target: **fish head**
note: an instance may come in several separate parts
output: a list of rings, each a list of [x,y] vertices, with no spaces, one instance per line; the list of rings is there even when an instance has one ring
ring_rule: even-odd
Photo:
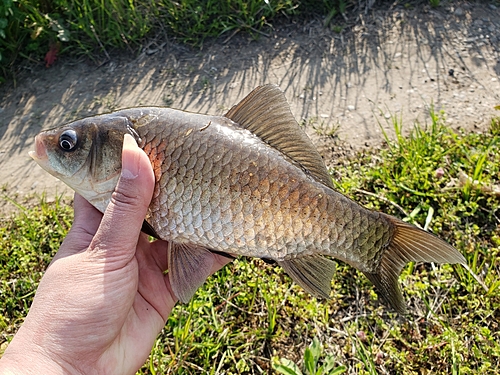
[[[30,156],[46,171],[62,181],[82,196],[101,212],[105,211],[120,175],[121,169],[121,154],[124,134],[128,133],[133,135],[136,140],[141,141],[136,132],[131,128],[129,119],[125,116],[114,113],[92,117],[76,121],[59,128],[41,132],[35,138],[35,150],[30,152]]]

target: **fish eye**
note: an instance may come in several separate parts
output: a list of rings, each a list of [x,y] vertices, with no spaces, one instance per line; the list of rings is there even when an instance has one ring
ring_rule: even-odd
[[[78,139],[75,131],[71,129],[64,131],[60,136],[59,140],[59,144],[60,148],[64,151],[73,151],[77,144]]]

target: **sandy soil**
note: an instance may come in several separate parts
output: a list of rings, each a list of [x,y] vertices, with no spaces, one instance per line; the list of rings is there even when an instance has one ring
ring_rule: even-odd
[[[387,4],[364,10],[358,18],[345,21],[343,32],[337,33],[323,27],[320,20],[299,24],[285,24],[268,31],[257,40],[244,35],[224,36],[197,50],[168,42],[152,41],[135,56],[121,54],[99,64],[68,60],[63,57],[48,69],[42,65],[26,67],[15,84],[4,84],[0,93],[0,185],[9,197],[45,192],[50,197],[57,193],[70,193],[63,184],[46,173],[29,158],[28,151],[32,149],[34,136],[42,129],[59,126],[72,120],[125,107],[144,105],[167,106],[199,113],[223,114],[259,84],[276,83],[284,90],[296,118],[304,124],[329,165],[333,165],[338,156],[368,147],[378,147],[383,141],[379,123],[391,134],[390,116],[401,116],[406,127],[410,128],[415,119],[424,124],[428,118],[429,105],[433,103],[436,109],[445,109],[449,127],[471,131],[485,131],[495,113],[494,106],[500,104],[500,10],[495,5],[455,1],[435,9],[423,5],[415,9]],[[6,209],[10,204],[0,199],[0,208]]]

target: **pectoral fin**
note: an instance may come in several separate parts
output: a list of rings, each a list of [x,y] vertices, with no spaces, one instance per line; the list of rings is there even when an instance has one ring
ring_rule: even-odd
[[[144,220],[143,223],[141,230],[144,233],[148,235],[157,239],[161,239],[160,237],[155,230],[147,220]]]
[[[315,297],[328,299],[330,297],[331,287],[331,283],[336,267],[335,261],[319,256],[307,256],[299,258],[276,262],[283,267],[287,274],[298,284],[304,289]]]
[[[186,244],[180,244],[170,243],[169,256],[168,262],[169,266],[169,278],[172,290],[177,298],[184,303],[188,303],[191,299],[197,290],[205,281],[210,275],[215,259],[215,255],[208,249],[194,245]]]

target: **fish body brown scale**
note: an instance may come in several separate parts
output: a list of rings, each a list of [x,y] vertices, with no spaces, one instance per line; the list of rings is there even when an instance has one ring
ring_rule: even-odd
[[[299,166],[246,130],[240,128],[227,118],[198,115],[194,120],[191,114],[188,122],[183,112],[166,111],[167,113],[136,129],[145,143],[143,148],[150,158],[155,172],[156,184],[148,220],[161,237],[179,243],[196,244],[214,250],[248,256],[282,260],[314,254],[330,255],[371,272],[376,265],[379,251],[390,239],[391,226],[380,222],[379,214],[365,209],[313,179]]]

